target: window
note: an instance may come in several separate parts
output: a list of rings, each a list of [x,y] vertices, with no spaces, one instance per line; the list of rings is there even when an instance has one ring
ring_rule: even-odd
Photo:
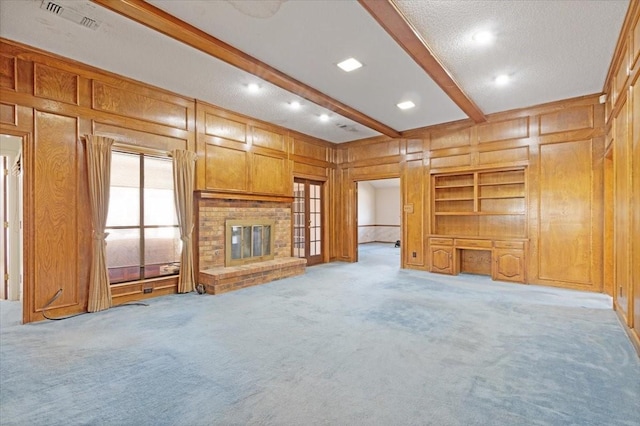
[[[106,228],[107,235],[107,265],[111,284],[177,274],[179,270],[181,243],[174,201],[172,163],[169,159],[140,154],[113,152],[112,157],[109,209]]]

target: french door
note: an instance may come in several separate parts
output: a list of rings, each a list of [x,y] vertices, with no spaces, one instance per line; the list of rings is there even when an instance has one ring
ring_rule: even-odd
[[[322,182],[296,178],[294,181],[294,202],[293,215],[294,219],[293,240],[293,251],[295,257],[306,258],[308,266],[322,263],[322,251],[323,247],[322,236]]]

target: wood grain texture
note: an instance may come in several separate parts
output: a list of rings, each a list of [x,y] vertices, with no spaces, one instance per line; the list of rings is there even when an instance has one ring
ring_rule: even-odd
[[[285,144],[285,137],[283,133],[279,133],[254,126],[252,129],[252,145],[267,148],[282,152],[286,152],[287,148]]]
[[[12,90],[16,90],[17,85],[16,58],[12,56],[8,56],[0,53],[0,88]]]
[[[348,162],[356,162],[373,158],[378,159],[400,155],[400,140],[391,140],[389,141],[364,145],[355,145],[348,148]]]
[[[497,280],[518,282],[523,283],[526,281],[525,274],[525,256],[523,250],[505,249],[496,249],[493,254],[494,258],[494,269],[493,278]]]
[[[591,194],[592,180],[592,147],[590,141],[578,141],[559,144],[544,145],[540,147],[539,193],[540,201],[538,217],[540,221],[539,250],[539,279],[566,282],[589,287],[594,285],[591,259],[593,238],[592,231],[592,198]]]
[[[138,93],[112,86],[99,81],[94,81],[93,88],[93,108],[97,110],[135,118],[151,122],[181,129],[187,129],[187,107],[177,104],[175,104]]]
[[[437,169],[453,167],[471,166],[471,154],[464,154],[462,155],[455,155],[440,157],[431,157],[431,169]]]
[[[78,299],[79,285],[76,273],[79,257],[78,249],[77,200],[78,176],[77,169],[78,151],[77,119],[43,112],[36,112],[35,117],[36,147],[34,178],[35,222],[34,231],[36,268],[34,277],[33,306],[36,311],[40,311],[59,289],[63,290],[61,295],[51,306],[51,308],[82,304],[84,301]]]
[[[430,149],[435,150],[454,147],[467,146],[471,144],[471,136],[469,128],[465,128],[461,129],[457,129],[450,131],[438,132],[431,135]]]
[[[215,145],[207,144],[205,157],[206,171],[206,189],[211,190],[232,190],[246,192],[249,190],[248,179],[248,155],[245,151],[241,150],[230,149]]]
[[[490,165],[496,166],[513,164],[515,162],[526,162],[529,157],[529,146],[524,146],[515,148],[503,149],[492,151],[484,151],[478,153],[478,164],[483,166]]]
[[[569,108],[555,112],[541,115],[539,119],[539,134],[544,135],[581,129],[590,129],[594,127],[593,111],[593,107],[589,106],[584,106]]]
[[[205,129],[204,133],[207,135],[216,136],[226,139],[245,143],[247,139],[247,125],[241,122],[225,118],[209,113],[205,113],[205,121],[204,125]]]
[[[478,143],[486,143],[514,139],[527,138],[529,135],[529,117],[519,117],[515,119],[488,123],[478,126]]]
[[[311,142],[298,138],[294,138],[292,146],[292,154],[296,156],[300,157],[300,161],[304,161],[306,159],[320,160],[321,161],[327,162],[331,161],[331,150],[330,146],[311,143]]]
[[[189,149],[189,141],[178,138],[130,129],[99,122],[93,122],[93,133],[97,135],[107,136],[113,138],[119,144],[125,144],[134,147],[141,147],[161,151],[170,151],[174,149]]]
[[[614,121],[615,134],[614,139],[614,169],[615,189],[614,198],[615,220],[614,224],[615,234],[614,239],[615,279],[616,287],[614,291],[618,309],[629,322],[629,303],[632,297],[631,276],[631,268],[632,260],[629,254],[632,248],[631,243],[631,233],[632,210],[631,199],[632,183],[631,179],[632,171],[630,143],[628,127],[629,123],[628,116],[628,103],[624,102],[622,107]]]
[[[412,209],[408,212],[403,210],[403,242],[401,246],[403,257],[403,264],[421,268],[426,266],[425,251],[425,234],[418,232],[410,232],[407,230],[420,229],[425,229],[425,224],[426,218],[425,211],[427,207],[425,204],[426,200],[425,193],[426,189],[425,168],[422,160],[413,160],[406,163],[404,170],[402,183],[403,193],[402,201],[403,205],[412,204]]]
[[[250,182],[251,182],[251,192],[256,193],[280,194],[282,195],[294,193],[290,187],[290,177],[287,159],[258,154],[252,155],[252,162]]]
[[[10,125],[17,126],[17,105],[13,104],[0,103],[0,123],[8,124]]]
[[[454,266],[455,258],[455,250],[453,247],[439,246],[430,246],[431,272],[435,272],[449,274],[454,274],[456,271]]]
[[[485,275],[491,275],[492,271],[492,250],[487,250],[463,249],[459,251],[460,267],[460,273],[467,273]]]
[[[77,105],[78,104],[79,76],[74,74],[36,63],[34,66],[34,92],[35,96]]]

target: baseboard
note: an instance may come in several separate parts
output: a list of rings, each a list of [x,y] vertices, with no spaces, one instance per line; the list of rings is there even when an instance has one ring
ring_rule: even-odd
[[[633,329],[629,328],[625,321],[624,317],[619,310],[615,309],[616,315],[620,323],[627,334],[629,338],[637,353],[638,357],[640,357],[640,338]]]

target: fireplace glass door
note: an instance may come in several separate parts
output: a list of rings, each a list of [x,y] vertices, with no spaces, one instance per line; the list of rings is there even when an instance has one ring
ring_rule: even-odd
[[[294,240],[293,244],[294,256],[307,259],[307,265],[322,264],[322,182],[318,182],[304,179],[295,179],[294,184]]]

